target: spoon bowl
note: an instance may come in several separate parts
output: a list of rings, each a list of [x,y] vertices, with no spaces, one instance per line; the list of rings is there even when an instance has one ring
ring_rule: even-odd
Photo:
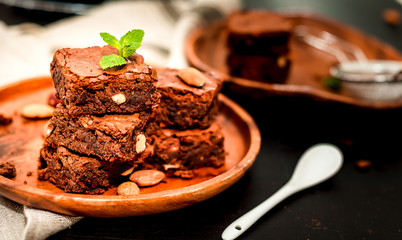
[[[313,186],[326,180],[335,175],[341,168],[343,161],[343,156],[339,148],[331,144],[316,144],[305,151],[298,162],[292,175],[289,181],[273,195],[250,211],[239,218],[227,227],[222,234],[222,239],[227,240],[236,238],[244,232],[266,213],[276,205],[291,195],[297,192]]]
[[[342,165],[342,154],[338,148],[332,145],[328,144],[318,144],[311,147],[305,151],[298,162],[296,166],[293,174],[291,178],[288,183],[295,186],[300,190],[302,190],[301,187],[307,188],[317,184],[324,181],[328,179],[334,175],[338,172]]]

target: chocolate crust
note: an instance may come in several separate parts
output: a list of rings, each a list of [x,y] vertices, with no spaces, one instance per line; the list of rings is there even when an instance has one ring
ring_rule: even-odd
[[[258,10],[255,9],[251,10],[241,10],[232,12],[228,17],[228,30],[232,33],[240,35],[250,35],[254,37],[268,36],[276,36],[284,34],[288,34],[292,30],[293,26],[291,22],[287,19],[272,11],[264,10]]]

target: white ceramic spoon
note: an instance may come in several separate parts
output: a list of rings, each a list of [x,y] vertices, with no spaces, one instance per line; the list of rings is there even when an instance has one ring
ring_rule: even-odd
[[[236,238],[244,232],[266,213],[276,205],[286,198],[295,193],[327,180],[338,172],[342,165],[343,160],[343,156],[340,150],[336,146],[329,144],[318,144],[311,147],[304,152],[296,166],[294,173],[288,182],[274,194],[269,198],[247,213],[235,221],[226,228],[222,234],[222,239],[227,240]]]

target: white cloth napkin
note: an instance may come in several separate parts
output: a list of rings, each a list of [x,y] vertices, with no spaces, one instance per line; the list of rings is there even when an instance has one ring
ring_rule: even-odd
[[[186,1],[182,0],[170,1],[110,1],[92,9],[84,15],[70,18],[53,23],[45,27],[29,23],[13,26],[8,26],[0,21],[0,87],[23,79],[40,76],[49,76],[50,63],[54,53],[57,49],[67,47],[78,47],[101,46],[105,44],[99,35],[100,32],[108,32],[119,38],[131,29],[139,28],[145,30],[145,35],[142,46],[138,50],[148,64],[159,66],[182,67],[187,65],[183,49],[185,38],[191,29],[202,22],[224,15],[233,10],[241,7],[240,0],[208,0]],[[0,239],[28,239],[39,240],[47,237],[71,226],[82,218],[62,215],[21,205],[5,198],[0,195]]]
[[[0,196],[0,238],[10,240],[35,240],[44,239],[56,233],[69,227],[81,219],[83,217],[72,217],[32,208],[19,204]]]

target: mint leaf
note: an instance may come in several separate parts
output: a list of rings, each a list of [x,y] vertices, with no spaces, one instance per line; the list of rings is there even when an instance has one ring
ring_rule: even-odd
[[[133,43],[135,44],[125,45],[122,49],[121,55],[124,57],[128,57],[132,55],[141,45],[141,43]]]
[[[125,57],[124,59],[123,57],[113,54],[112,55],[104,56],[102,58],[99,63],[102,68],[105,69],[112,68],[118,66],[125,65],[126,63]]]
[[[336,78],[331,76],[328,76],[323,78],[323,85],[336,92],[339,92],[341,89],[341,85],[340,80]]]
[[[140,29],[134,29],[134,30],[127,32],[119,41],[120,46],[122,46],[121,50],[121,55],[124,57],[128,57],[132,55],[141,45],[142,40],[144,35],[144,31]]]
[[[104,56],[99,63],[102,68],[105,69],[123,65],[126,64],[126,58],[130,57],[141,45],[144,35],[144,31],[140,29],[135,29],[128,32],[124,36],[117,40],[117,38],[110,34],[105,32],[100,33],[100,35],[105,42],[110,45],[114,47],[118,50],[120,56],[114,55]]]
[[[118,42],[117,38],[110,34],[105,32],[101,32],[100,35],[105,42],[110,45],[118,49],[120,53],[120,49],[121,47],[119,41]]]

